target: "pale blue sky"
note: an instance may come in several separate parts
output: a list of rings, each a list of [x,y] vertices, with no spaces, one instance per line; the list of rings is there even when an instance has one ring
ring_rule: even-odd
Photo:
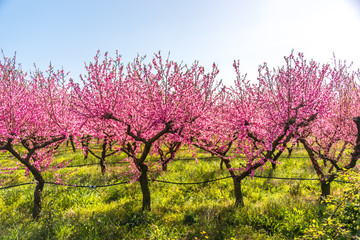
[[[334,51],[338,58],[354,61],[356,68],[360,67],[360,0],[354,0],[192,0],[151,0],[145,1],[101,0],[0,0],[0,47],[8,57],[17,52],[17,59],[26,71],[32,68],[34,62],[44,71],[51,61],[54,66],[71,72],[70,76],[77,81],[79,73],[84,73],[84,63],[92,60],[98,49],[103,52],[108,51],[113,55],[117,49],[123,56],[125,62],[131,61],[137,54],[151,56],[159,50],[165,55],[170,51],[172,59],[190,64],[196,59],[208,69],[214,61],[218,64],[220,71],[219,77],[228,85],[232,83],[235,76],[232,65],[234,59],[240,59],[242,71],[251,79],[255,79],[257,75],[257,66],[266,61],[272,67],[283,63],[283,56],[289,55],[292,49],[298,52],[304,52],[306,58],[313,58],[323,62],[330,61]]]

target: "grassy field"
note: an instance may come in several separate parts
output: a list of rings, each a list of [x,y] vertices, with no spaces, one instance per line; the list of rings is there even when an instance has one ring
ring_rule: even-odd
[[[33,199],[34,185],[29,185],[0,190],[0,239],[289,239],[300,238],[313,220],[322,221],[324,206],[318,203],[320,192],[320,184],[316,181],[280,180],[281,179],[257,178],[244,180],[242,186],[245,204],[243,208],[234,207],[233,186],[231,178],[210,183],[194,185],[182,185],[163,183],[154,181],[150,183],[152,206],[152,212],[141,212],[142,195],[139,182],[101,188],[71,187],[46,184],[43,193],[43,208],[40,220],[34,221],[31,214]],[[198,162],[191,160],[174,161],[169,164],[167,171],[160,175],[151,175],[150,178],[176,182],[199,182],[228,176],[227,170],[221,170],[217,159],[205,160],[200,158]],[[65,183],[81,185],[98,185],[112,184],[128,180],[128,177],[119,174],[123,169],[122,165],[108,165],[108,170],[105,175],[101,174],[99,165],[62,169],[62,173],[74,172],[63,176]],[[274,172],[270,167],[265,167],[263,171],[258,171],[255,175],[281,177],[317,178],[305,153],[302,149],[295,149],[291,158],[283,158]],[[96,158],[90,157],[85,162],[82,152],[78,150],[74,153],[69,149],[57,156],[57,160],[74,159],[71,165],[97,162]],[[24,170],[20,170],[10,175],[1,175],[0,179],[8,179],[2,184],[6,186],[33,181],[32,176],[24,177]],[[14,161],[3,156],[0,159],[1,167],[14,165]],[[342,186],[340,183],[332,183],[332,194],[340,194]],[[54,181],[54,173],[44,173],[45,181]],[[177,158],[186,158],[190,156],[186,151],[181,151]],[[106,160],[112,162],[119,160],[120,156],[113,156]],[[199,152],[198,157],[208,156]]]

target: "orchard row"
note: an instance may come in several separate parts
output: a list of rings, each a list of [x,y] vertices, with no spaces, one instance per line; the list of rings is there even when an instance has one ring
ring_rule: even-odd
[[[143,196],[142,210],[151,210],[151,197],[148,180],[149,171],[163,172],[183,145],[193,149],[201,149],[218,157],[232,177],[234,185],[235,205],[244,206],[241,188],[242,180],[260,170],[268,161],[275,167],[285,149],[290,149],[296,144],[301,144],[306,150],[321,184],[321,196],[325,197],[330,194],[330,185],[338,173],[355,167],[360,154],[360,70],[354,71],[344,62],[334,60],[333,64],[321,64],[313,60],[306,60],[302,54],[286,56],[284,65],[270,70],[266,64],[260,66],[257,81],[251,83],[240,71],[239,62],[233,62],[237,77],[232,87],[225,87],[216,78],[219,71],[215,64],[208,73],[197,61],[190,66],[182,65],[156,54],[150,63],[146,63],[144,58],[138,57],[132,62],[124,65],[119,54],[113,58],[98,52],[93,61],[85,66],[87,74],[80,77],[81,81],[67,80],[66,74],[51,67],[45,72],[37,70],[31,73],[24,73],[13,58],[4,57],[0,64],[0,150],[10,153],[16,161],[24,165],[28,174],[32,175],[37,181],[34,197],[33,217],[38,218],[41,211],[41,196],[45,181],[42,174],[46,171],[60,169],[69,163],[64,162],[53,167],[54,154],[61,143],[69,140],[88,153],[96,155],[89,146],[90,139],[100,139],[102,148],[99,158],[102,171],[106,171],[105,158],[113,154],[125,153],[127,157],[124,161],[129,162],[127,171],[140,183]],[[0,173],[11,175],[13,169],[1,168]]]

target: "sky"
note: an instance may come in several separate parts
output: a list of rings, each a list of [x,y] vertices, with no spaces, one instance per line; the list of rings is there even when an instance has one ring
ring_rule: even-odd
[[[170,59],[190,65],[196,60],[209,71],[215,61],[220,71],[218,77],[227,85],[232,85],[236,75],[232,65],[234,60],[239,60],[242,73],[247,74],[249,80],[256,80],[258,66],[266,61],[270,67],[277,67],[284,64],[284,56],[288,56],[292,51],[304,53],[306,59],[313,59],[323,63],[331,62],[334,52],[337,59],[342,59],[353,63],[354,68],[360,68],[360,0],[184,0],[180,1],[166,0],[57,0],[0,0],[0,48],[8,58],[16,54],[17,60],[25,71],[34,70],[33,64],[45,71],[51,62],[54,67],[59,69],[64,68],[75,81],[79,81],[79,74],[85,74],[84,64],[92,61],[98,50],[114,56],[117,49],[122,56],[124,63],[130,62],[138,55],[150,57],[159,50],[165,57],[170,52]]]

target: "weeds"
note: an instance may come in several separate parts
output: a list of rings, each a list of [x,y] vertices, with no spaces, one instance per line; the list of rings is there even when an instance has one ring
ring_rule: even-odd
[[[315,218],[318,224],[326,214],[317,201],[319,194],[319,184],[305,181],[300,182],[271,179],[255,179],[244,179],[242,184],[245,206],[244,208],[233,207],[234,199],[232,178],[213,183],[196,185],[176,185],[151,182],[150,187],[152,198],[152,212],[141,212],[141,191],[138,183],[95,189],[46,185],[43,194],[43,211],[39,221],[33,221],[31,216],[32,200],[32,186],[24,186],[0,191],[0,239],[288,239],[301,238]],[[218,160],[210,161],[175,161],[169,164],[168,171],[157,178],[177,182],[192,182],[209,180],[227,176],[227,170],[220,170]],[[101,185],[126,180],[110,171],[102,175],[98,165],[79,167],[74,173],[67,175],[64,181],[75,184]],[[284,159],[274,172],[270,167],[264,169],[263,176],[300,177],[314,177],[314,172],[302,170],[310,169],[308,160]],[[60,160],[68,157],[74,159],[73,164],[83,164],[83,156],[77,152],[68,152],[58,156]],[[32,180],[23,176],[23,170],[5,184],[28,182]],[[337,193],[342,185],[334,184],[334,192]],[[357,214],[356,210],[348,208],[351,214]],[[90,163],[95,160],[90,156],[86,161]],[[116,161],[118,157],[114,157],[108,161]],[[47,180],[51,180],[52,175],[48,174]],[[302,154],[294,151],[292,155]],[[113,166],[107,166],[111,170]]]

